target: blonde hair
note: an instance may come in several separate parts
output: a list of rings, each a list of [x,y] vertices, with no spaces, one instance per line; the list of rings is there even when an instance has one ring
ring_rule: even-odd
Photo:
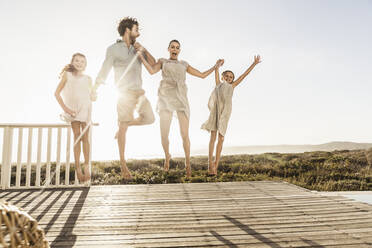
[[[72,64],[73,61],[76,56],[78,56],[83,57],[86,61],[86,56],[84,54],[80,53],[74,53],[72,57],[70,63],[65,66],[62,70],[59,75],[59,77],[63,77],[62,76],[66,71],[68,72],[72,72],[72,73],[76,71],[76,69]]]

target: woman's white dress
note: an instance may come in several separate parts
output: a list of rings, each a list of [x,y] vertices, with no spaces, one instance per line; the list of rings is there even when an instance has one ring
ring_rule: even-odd
[[[185,82],[186,78],[186,72],[188,65],[188,63],[184,61],[172,60],[162,58],[158,60],[162,62],[162,79],[158,91],[158,96],[157,111],[160,113],[163,109],[171,112],[178,111],[184,111],[185,115],[186,115],[188,119],[190,115],[189,104],[187,96],[187,86]]]

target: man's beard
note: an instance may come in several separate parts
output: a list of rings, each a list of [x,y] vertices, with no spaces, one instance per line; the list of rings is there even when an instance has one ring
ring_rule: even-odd
[[[130,42],[132,46],[136,41],[136,37],[130,37]]]

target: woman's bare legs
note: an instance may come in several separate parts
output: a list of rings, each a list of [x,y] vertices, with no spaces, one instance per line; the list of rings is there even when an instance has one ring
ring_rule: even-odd
[[[211,131],[210,134],[209,150],[208,159],[208,174],[215,174],[215,170],[213,161],[214,145],[215,147],[216,136],[217,132],[215,131]]]
[[[74,147],[74,154],[75,164],[75,168],[77,175],[79,181],[83,183],[84,179],[80,165],[80,161],[81,145],[81,139]],[[74,137],[74,142],[80,136],[81,128],[80,122],[78,121],[74,121],[70,123],[73,131]]]
[[[123,178],[128,179],[132,179],[131,173],[126,165],[125,154],[126,134],[128,127],[127,123],[125,122],[120,122],[119,127],[119,129],[117,137],[119,151],[121,168],[121,174]]]
[[[178,121],[179,119],[179,124],[181,135],[183,141],[183,145],[185,154],[185,159],[186,175],[187,177],[191,177],[190,155],[190,149],[189,130],[189,120],[185,113],[182,111],[177,111]]]
[[[84,181],[87,181],[91,179],[89,168],[89,158],[90,150],[89,137],[90,127],[88,127],[88,128],[82,137],[83,149],[83,153],[85,161],[84,166]],[[84,130],[87,124],[84,122],[85,123],[81,123],[82,129],[83,130]]]
[[[168,171],[169,169],[170,157],[171,157],[169,153],[169,135],[170,127],[172,119],[172,114],[171,112],[166,110],[162,110],[160,113],[160,122],[161,140],[165,156],[164,169],[164,171]]]
[[[218,141],[216,149],[216,158],[214,168],[215,169],[214,174],[217,174],[217,171],[219,163],[221,153],[223,145],[224,140],[224,136],[219,133],[218,136]]]

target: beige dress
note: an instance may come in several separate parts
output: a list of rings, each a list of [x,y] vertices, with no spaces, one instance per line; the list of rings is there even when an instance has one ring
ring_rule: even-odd
[[[92,104],[91,100],[90,89],[91,80],[88,75],[75,76],[70,72],[66,72],[67,80],[63,89],[62,94],[65,105],[76,113],[75,117],[74,117],[69,121],[77,121],[89,123],[91,119]]]
[[[160,111],[165,110],[172,112],[177,111],[184,111],[188,119],[190,114],[188,99],[187,96],[187,85],[185,84],[186,74],[188,63],[184,61],[172,60],[162,58],[158,60],[162,62],[162,79],[158,91],[158,97],[157,110],[160,114]]]
[[[218,131],[221,135],[225,136],[228,124],[232,109],[232,103],[233,89],[232,85],[226,82],[222,82],[216,86],[209,99],[208,106],[210,113],[209,119],[203,124],[202,124],[201,128],[208,131]]]

